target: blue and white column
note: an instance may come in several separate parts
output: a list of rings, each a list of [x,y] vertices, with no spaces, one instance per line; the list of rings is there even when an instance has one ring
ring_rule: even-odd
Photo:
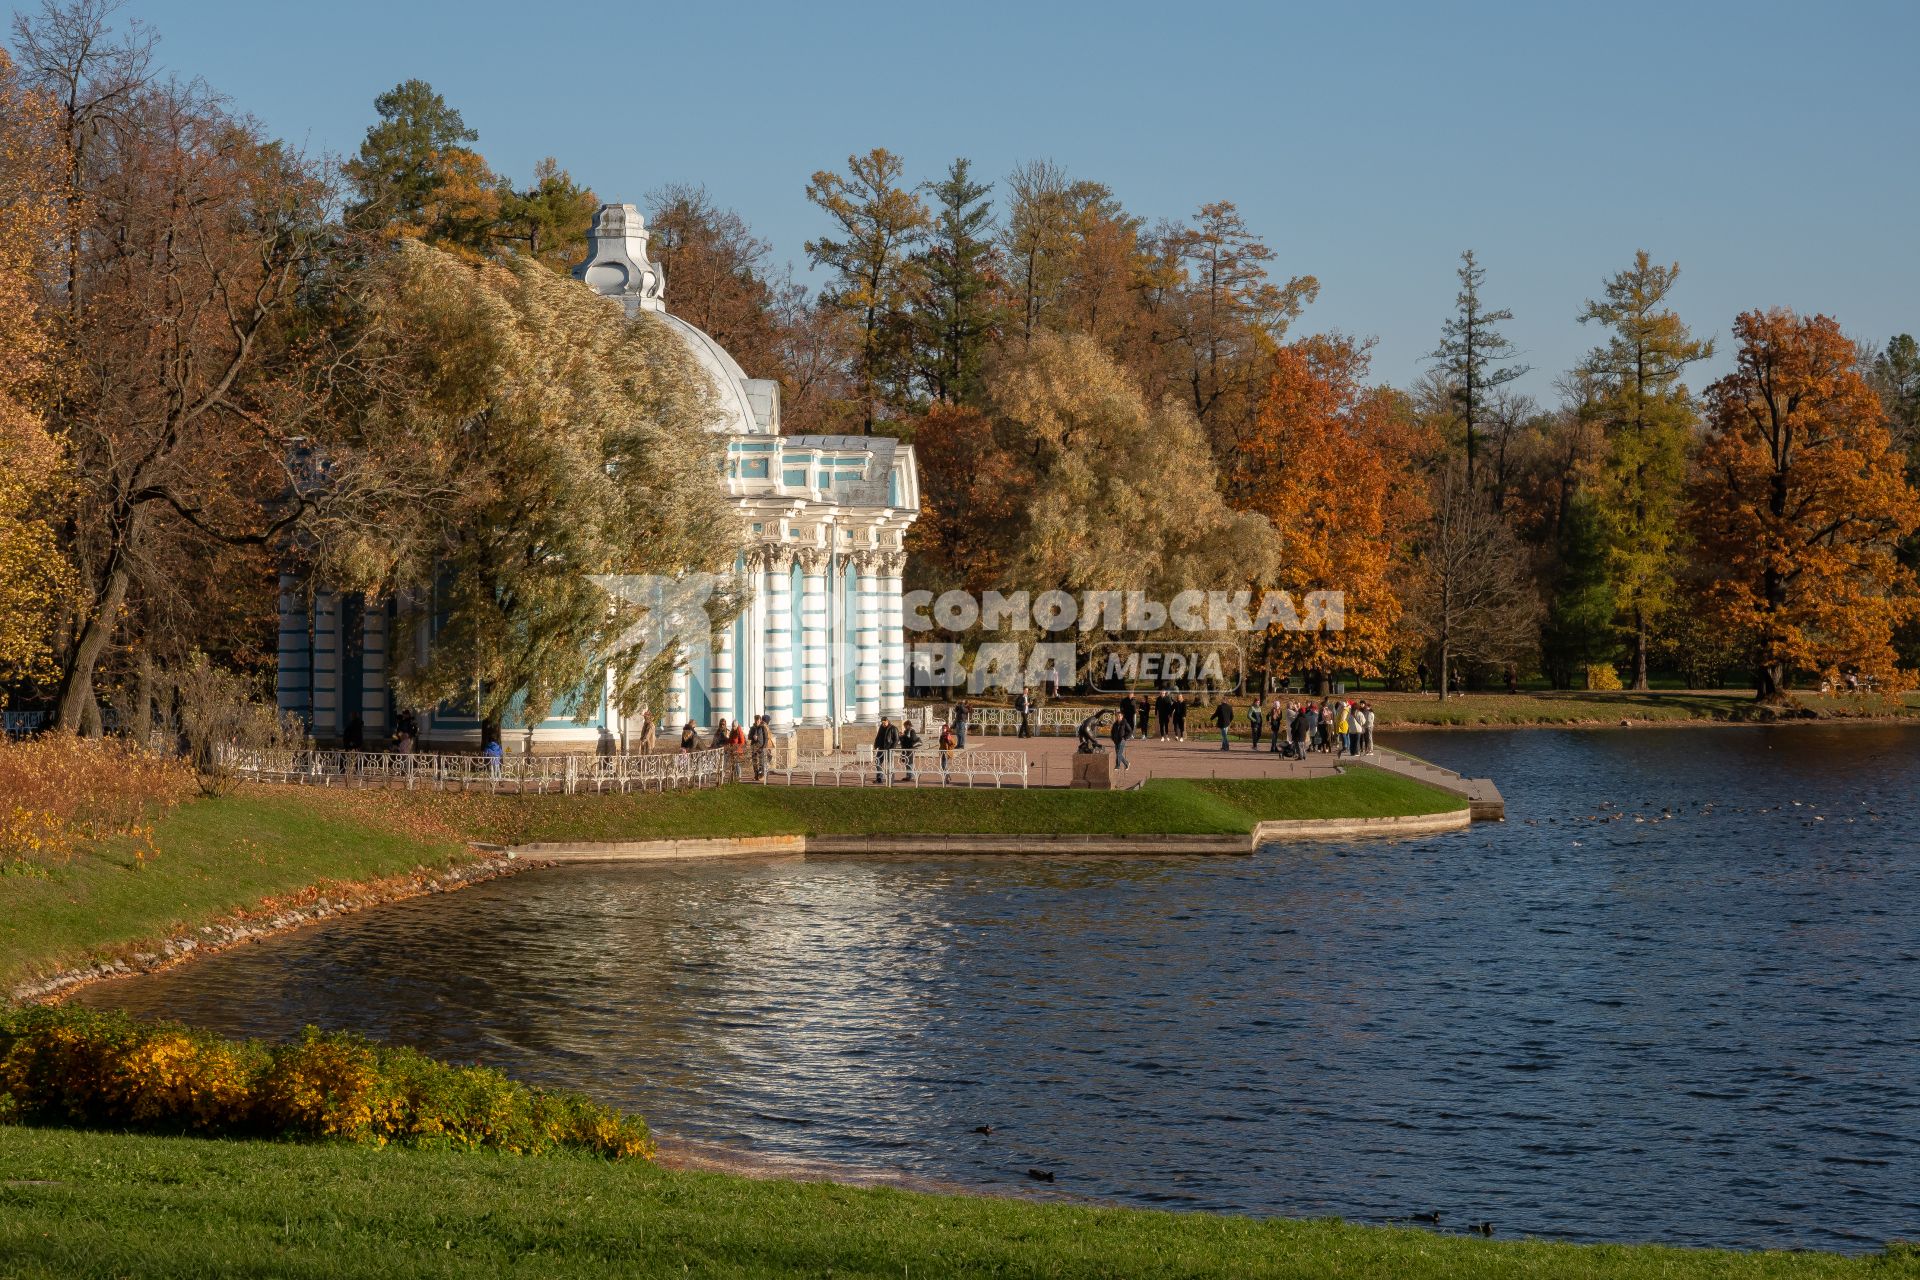
[[[831,558],[825,550],[809,548],[798,553],[803,576],[800,614],[801,646],[803,665],[801,723],[813,727],[823,727],[830,724],[828,647],[827,572]]]
[[[880,568],[879,591],[881,603],[882,700],[881,713],[898,721],[904,718],[906,711],[906,643],[904,627],[903,582],[905,555],[902,550],[883,552]]]
[[[882,670],[884,659],[880,628],[881,592],[877,551],[864,551],[855,554],[856,584],[854,651],[855,659],[855,720],[862,725],[876,725],[881,715]]]
[[[794,673],[792,669],[792,596],[790,579],[792,552],[790,548],[770,544],[762,550],[761,561],[766,608],[765,653],[767,714],[771,728],[778,733],[790,733],[794,726]]]
[[[714,718],[726,720],[730,727],[739,719],[735,674],[736,657],[733,626],[730,622],[721,632],[713,644],[710,671],[710,692]]]
[[[659,736],[662,741],[672,740],[677,743],[678,737],[689,718],[689,689],[690,679],[687,664],[689,657],[683,653],[672,674],[667,693],[665,719],[659,727]]]

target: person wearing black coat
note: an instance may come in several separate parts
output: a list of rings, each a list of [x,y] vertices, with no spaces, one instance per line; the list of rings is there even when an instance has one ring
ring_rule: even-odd
[[[900,742],[899,732],[889,718],[883,718],[876,733],[873,745],[876,765],[875,783],[883,782],[883,771],[886,767],[887,753],[898,749]]]
[[[1230,733],[1234,718],[1234,714],[1230,702],[1223,696],[1214,713],[1213,718],[1220,733],[1222,751],[1230,751]]]

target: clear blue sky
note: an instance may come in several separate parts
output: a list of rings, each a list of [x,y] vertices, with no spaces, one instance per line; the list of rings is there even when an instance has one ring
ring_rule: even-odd
[[[1920,0],[1867,3],[1220,4],[643,3],[553,4],[131,0],[128,11],[158,27],[168,68],[204,78],[278,133],[316,150],[351,152],[371,120],[373,96],[408,76],[426,79],[466,116],[493,166],[522,179],[549,153],[605,199],[635,199],[667,181],[702,182],[798,266],[821,220],[802,195],[809,173],[879,144],[903,155],[916,176],[933,177],[957,154],[994,178],[1025,158],[1047,157],[1111,186],[1131,210],[1151,218],[1186,216],[1206,200],[1231,199],[1278,254],[1280,270],[1318,275],[1323,292],[1306,325],[1378,336],[1375,375],[1399,383],[1416,376],[1452,303],[1457,253],[1473,246],[1488,270],[1487,298],[1517,315],[1507,332],[1536,369],[1519,386],[1550,402],[1553,379],[1597,339],[1574,316],[1638,247],[1683,266],[1675,304],[1700,332],[1725,338],[1739,309],[1777,304],[1832,313],[1857,337],[1920,329]]]

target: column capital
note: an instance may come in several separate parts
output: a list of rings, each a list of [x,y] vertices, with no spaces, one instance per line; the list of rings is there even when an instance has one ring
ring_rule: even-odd
[[[882,566],[882,553],[870,548],[853,551],[848,557],[854,565],[858,574],[865,576],[878,574]]]
[[[828,566],[830,555],[826,549],[818,547],[801,547],[792,549],[793,559],[799,563],[804,573],[811,578],[824,574]]]
[[[749,564],[768,572],[779,572],[790,569],[794,562],[795,548],[781,543],[768,542],[755,545],[749,553]]]
[[[888,550],[878,553],[878,562],[883,575],[890,578],[903,576],[907,558],[904,551],[896,550]]]

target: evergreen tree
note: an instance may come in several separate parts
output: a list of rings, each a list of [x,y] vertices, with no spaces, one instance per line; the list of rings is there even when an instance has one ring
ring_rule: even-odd
[[[347,207],[348,225],[479,251],[488,244],[500,215],[499,183],[478,153],[464,144],[476,141],[479,135],[425,82],[414,78],[375,98],[379,121],[369,129],[356,157],[341,166],[356,197]]]
[[[923,285],[915,315],[920,377],[933,401],[944,404],[974,403],[980,396],[983,363],[996,327],[995,287],[997,275],[997,254],[992,238],[991,185],[973,182],[967,158],[954,160],[944,180],[926,186],[936,205],[928,245],[919,258]]]
[[[1679,541],[1688,450],[1697,419],[1693,401],[1680,379],[1687,365],[1712,355],[1712,341],[1695,340],[1679,317],[1663,305],[1680,269],[1653,265],[1644,250],[1637,253],[1634,265],[1607,281],[1605,301],[1588,301],[1579,320],[1597,322],[1613,331],[1606,344],[1593,350],[1582,368],[1594,393],[1588,407],[1605,434],[1608,450],[1597,475],[1600,515],[1606,526],[1608,574],[1618,610],[1633,640],[1633,689],[1647,689],[1651,623],[1667,608],[1679,564]]]
[[[1572,688],[1587,666],[1612,662],[1617,651],[1615,591],[1608,572],[1608,529],[1591,494],[1582,492],[1570,502],[1558,528],[1555,569],[1549,583],[1550,601],[1542,632],[1541,649],[1546,674],[1555,688]]]
[[[1477,442],[1490,411],[1490,397],[1494,390],[1526,373],[1529,367],[1510,363],[1516,356],[1511,342],[1498,332],[1497,324],[1513,320],[1510,309],[1487,310],[1479,297],[1486,270],[1478,264],[1473,250],[1462,253],[1455,316],[1444,324],[1442,341],[1429,358],[1438,363],[1449,380],[1451,404],[1457,420],[1464,429],[1466,483],[1474,483]]]
[[[592,191],[577,184],[552,156],[537,165],[532,185],[523,191],[507,191],[502,198],[497,238],[517,247],[529,257],[564,272],[584,258],[587,234],[599,202]]]
[[[838,276],[822,297],[854,319],[860,337],[854,372],[863,410],[863,431],[869,432],[887,413],[905,408],[911,401],[911,328],[908,311],[918,286],[919,266],[913,252],[926,233],[930,219],[916,192],[901,185],[903,161],[882,148],[849,157],[847,174],[818,170],[807,187],[807,198],[831,217],[841,237],[810,240],[805,246],[813,265],[830,267]]]

